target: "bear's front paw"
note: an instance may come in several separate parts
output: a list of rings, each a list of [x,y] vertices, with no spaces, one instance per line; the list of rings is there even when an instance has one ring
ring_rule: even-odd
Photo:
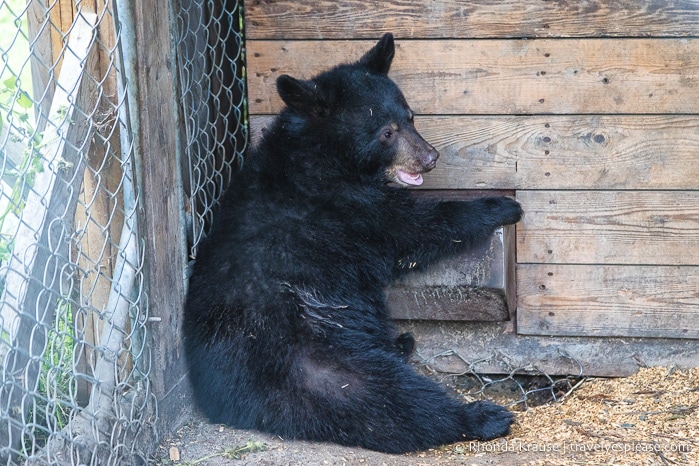
[[[524,212],[520,204],[516,200],[506,197],[502,198],[504,204],[502,214],[502,225],[507,225],[514,224],[520,221],[524,213]]]
[[[488,212],[483,216],[487,218],[494,227],[506,225],[514,224],[521,220],[523,213],[521,206],[516,200],[506,197],[491,197],[482,199],[484,209]]]

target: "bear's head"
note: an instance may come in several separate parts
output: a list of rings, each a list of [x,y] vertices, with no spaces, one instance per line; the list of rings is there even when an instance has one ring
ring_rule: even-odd
[[[389,33],[384,35],[379,42],[358,61],[351,64],[340,65],[309,80],[299,80],[284,74],[277,79],[277,89],[297,129],[313,141],[313,147],[318,148],[314,156],[333,158],[345,173],[368,176],[383,182],[393,182],[403,185],[420,185],[423,181],[422,174],[434,169],[439,153],[435,148],[424,140],[414,127],[413,113],[398,87],[387,75],[395,53],[393,36]]]

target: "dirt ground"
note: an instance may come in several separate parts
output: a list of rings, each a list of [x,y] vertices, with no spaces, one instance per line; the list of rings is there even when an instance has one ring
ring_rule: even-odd
[[[563,401],[540,406],[517,413],[517,421],[509,437],[490,442],[465,442],[407,455],[388,455],[356,448],[341,447],[336,445],[284,440],[255,432],[238,430],[206,423],[203,419],[194,420],[161,445],[153,462],[157,465],[348,465],[394,466],[403,465],[591,465],[603,464],[626,465],[699,465],[699,369],[659,368],[641,369],[635,376],[621,379],[587,379]]]

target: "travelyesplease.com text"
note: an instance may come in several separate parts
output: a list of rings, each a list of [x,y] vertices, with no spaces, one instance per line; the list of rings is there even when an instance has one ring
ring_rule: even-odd
[[[516,441],[501,441],[488,443],[472,442],[468,444],[468,451],[483,453],[513,452],[572,453],[598,453],[603,452],[613,454],[625,454],[651,452],[657,452],[664,453],[669,452],[690,453],[691,445],[684,443],[662,443],[640,442],[599,442],[572,442],[552,443],[546,442],[528,443]]]

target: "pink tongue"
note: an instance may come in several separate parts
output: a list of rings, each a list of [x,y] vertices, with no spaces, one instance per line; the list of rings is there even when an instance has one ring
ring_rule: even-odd
[[[421,174],[416,174],[408,173],[397,169],[396,173],[397,177],[403,182],[409,185],[413,185],[418,186],[423,183],[423,178]]]

